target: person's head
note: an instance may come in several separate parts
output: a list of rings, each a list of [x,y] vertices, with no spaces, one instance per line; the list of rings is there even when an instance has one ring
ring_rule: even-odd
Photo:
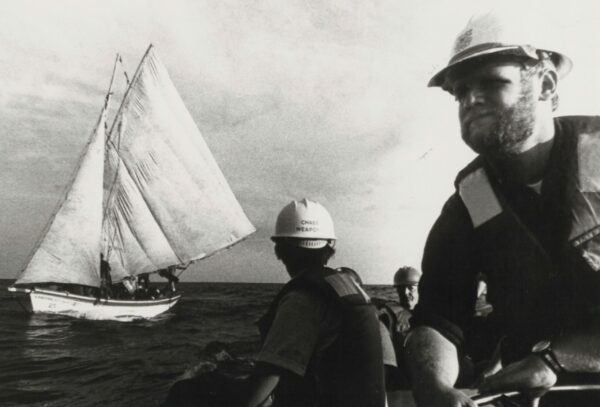
[[[466,144],[477,153],[492,157],[504,157],[523,152],[534,145],[535,136],[541,133],[552,124],[552,113],[558,106],[557,83],[570,71],[572,64],[569,58],[553,49],[543,47],[530,34],[540,29],[522,16],[489,13],[472,18],[457,38],[448,64],[431,78],[429,86],[440,87],[455,96],[459,104],[459,115],[462,137]]]
[[[283,262],[291,276],[306,268],[319,267],[326,264],[335,252],[334,248],[336,239],[332,218],[326,209],[317,202],[306,199],[293,201],[284,207],[278,215],[275,227],[275,232],[272,238],[275,244],[275,255]]]
[[[394,286],[398,294],[399,299],[402,306],[410,310],[414,308],[418,302],[419,298],[418,289],[418,284],[421,277],[421,272],[414,268],[409,266],[405,266],[398,269],[394,276]]]

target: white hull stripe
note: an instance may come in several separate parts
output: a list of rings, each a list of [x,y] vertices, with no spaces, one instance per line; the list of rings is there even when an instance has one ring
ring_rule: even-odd
[[[125,306],[132,307],[139,306],[143,307],[151,305],[156,305],[167,304],[171,302],[176,301],[182,296],[179,295],[168,298],[164,298],[152,300],[119,300],[91,297],[62,292],[40,289],[34,289],[33,293],[44,294],[52,297],[65,298],[75,300],[79,302],[95,304],[100,304],[104,306]]]

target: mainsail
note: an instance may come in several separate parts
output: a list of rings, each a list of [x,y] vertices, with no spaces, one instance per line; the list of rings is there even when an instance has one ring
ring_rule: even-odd
[[[113,281],[131,275],[152,272],[171,265],[183,264],[206,257],[239,241],[255,230],[241,208],[157,55],[151,45],[141,62],[122,103],[108,138],[104,188],[106,200],[103,229],[108,260],[112,269]]]
[[[60,283],[100,286],[99,268],[100,252],[104,253],[111,267],[113,283],[127,276],[153,272],[168,266],[184,264],[206,257],[238,242],[255,231],[235,197],[158,57],[150,45],[126,92],[109,135],[105,137],[106,104],[69,189],[48,226],[31,259],[15,284]]]

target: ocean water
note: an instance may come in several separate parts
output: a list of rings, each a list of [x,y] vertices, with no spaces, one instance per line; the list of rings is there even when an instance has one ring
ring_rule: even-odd
[[[254,324],[262,315],[281,286],[273,284],[181,283],[178,287],[185,295],[171,311],[152,320],[128,322],[80,320],[64,316],[26,313],[6,289],[12,281],[0,279],[0,406],[159,406],[164,400],[172,384],[190,374],[207,362],[201,352],[208,343],[216,341],[225,343],[234,356],[253,358],[260,346],[258,332]],[[366,286],[370,295],[385,298],[394,298],[393,287]]]

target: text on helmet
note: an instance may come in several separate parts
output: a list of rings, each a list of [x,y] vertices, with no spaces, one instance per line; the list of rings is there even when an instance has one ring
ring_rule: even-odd
[[[307,227],[297,226],[296,229],[297,232],[316,232],[320,230],[318,227]]]

